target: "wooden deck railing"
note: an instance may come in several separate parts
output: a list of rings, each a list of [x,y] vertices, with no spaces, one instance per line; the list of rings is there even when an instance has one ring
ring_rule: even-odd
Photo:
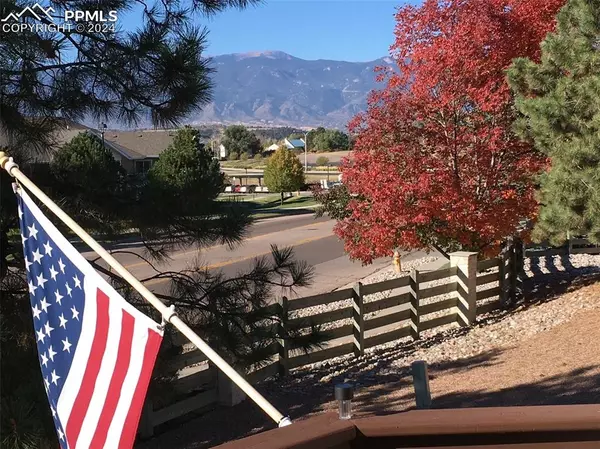
[[[338,419],[337,414],[328,413],[294,423],[290,426],[265,432],[218,446],[218,449],[369,449],[418,448],[523,449],[594,449],[600,447],[600,405],[568,405],[558,406],[475,408],[436,410],[416,410],[385,416],[378,416],[342,421]]]

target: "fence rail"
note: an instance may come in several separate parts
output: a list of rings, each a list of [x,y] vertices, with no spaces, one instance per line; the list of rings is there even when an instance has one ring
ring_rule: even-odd
[[[313,326],[332,326],[325,330],[326,346],[307,353],[290,350],[288,343],[283,339],[272,345],[272,361],[245,376],[250,382],[255,383],[276,375],[286,375],[290,370],[321,361],[352,354],[360,356],[369,348],[403,338],[419,339],[421,333],[454,323],[464,326],[473,324],[476,317],[496,310],[514,298],[518,285],[517,275],[522,269],[524,256],[533,257],[550,255],[587,252],[591,254],[600,254],[600,246],[594,246],[584,239],[571,239],[566,247],[549,249],[527,248],[511,243],[504,248],[499,257],[478,262],[476,253],[451,253],[450,267],[429,271],[412,270],[411,275],[369,284],[358,283],[352,288],[290,300],[284,297],[281,303],[268,306],[269,312],[282,315],[282,326],[305,328]],[[232,395],[223,395],[220,390],[223,382],[216,369],[208,364],[203,354],[196,350],[175,357],[158,373],[166,375],[187,372],[172,383],[173,390],[184,397],[169,405],[154,410],[151,403],[147,405],[140,428],[143,436],[150,436],[155,426],[199,409],[210,407],[217,403],[232,405]],[[310,308],[333,304],[340,303],[332,310],[317,312]],[[369,295],[384,294],[382,298],[373,300]]]

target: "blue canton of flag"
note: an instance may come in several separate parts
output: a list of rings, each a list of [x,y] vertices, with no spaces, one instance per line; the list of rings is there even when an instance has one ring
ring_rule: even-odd
[[[63,449],[97,448],[128,449],[132,447],[150,377],[162,337],[162,329],[153,321],[127,303],[89,264],[43,214],[23,189],[18,188],[19,214],[30,298],[42,376],[60,444]]]

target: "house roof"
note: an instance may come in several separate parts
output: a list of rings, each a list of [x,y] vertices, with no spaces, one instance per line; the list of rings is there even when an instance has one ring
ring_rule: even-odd
[[[285,139],[286,144],[293,146],[291,147],[294,148],[304,148],[304,141],[301,139]]]
[[[104,133],[105,146],[120,154],[125,158],[131,160],[137,160],[151,158],[157,158],[173,141],[176,131],[172,130],[116,131],[107,129]],[[80,133],[86,131],[91,133],[100,138],[101,134],[99,130],[82,125],[65,119],[64,124],[56,133],[56,145],[48,154],[40,156],[35,159],[41,162],[50,160],[54,151]],[[8,137],[3,135],[0,130],[0,146],[8,144]]]
[[[80,133],[90,129],[86,126],[68,119],[58,119],[58,127],[52,139],[55,143],[47,151],[41,152],[36,152],[30,156],[32,156],[31,162],[50,162],[55,151],[64,144],[68,142]],[[16,144],[14,139],[10,136],[0,127],[0,147],[9,146]],[[30,120],[36,121],[35,117]]]
[[[104,134],[106,144],[120,153],[127,158],[133,160],[154,157],[158,157],[172,142],[175,135],[175,131],[160,130],[130,131],[115,131],[107,130]],[[97,135],[101,134],[97,131]]]

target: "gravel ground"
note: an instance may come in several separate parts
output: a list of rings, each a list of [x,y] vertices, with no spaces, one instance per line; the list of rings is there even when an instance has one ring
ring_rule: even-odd
[[[298,420],[333,408],[333,385],[350,380],[356,387],[355,406],[357,415],[391,413],[411,408],[414,403],[409,364],[415,360],[426,360],[430,365],[431,388],[435,407],[452,407],[571,403],[600,403],[600,325],[600,256],[574,255],[569,258],[551,257],[527,261],[524,285],[527,293],[516,307],[509,311],[498,311],[480,317],[477,324],[469,329],[452,325],[443,330],[434,330],[415,342],[409,339],[400,340],[368,350],[364,357],[342,357],[296,370],[287,379],[262,382],[257,388],[276,406]],[[218,408],[138,447],[141,449],[174,448],[188,449],[206,447],[273,427],[266,417],[249,400],[233,408]],[[362,282],[376,282],[397,276],[392,270],[385,270]],[[413,261],[413,267],[427,262],[422,261]],[[413,268],[407,264],[403,269]]]

